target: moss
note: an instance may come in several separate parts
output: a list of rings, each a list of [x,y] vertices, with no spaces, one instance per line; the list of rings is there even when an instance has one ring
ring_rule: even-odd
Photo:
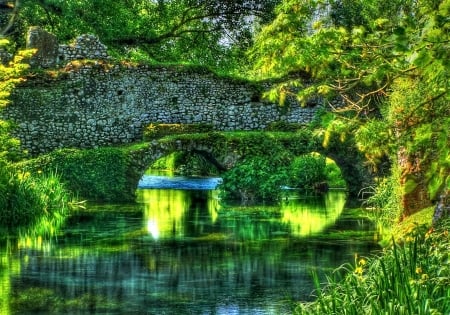
[[[418,185],[418,183],[412,178],[408,178],[405,183],[403,188],[404,190],[404,194],[408,194],[414,191]]]
[[[399,241],[404,239],[415,228],[420,226],[431,227],[434,210],[434,206],[422,209],[422,210],[407,217],[402,221],[393,226],[392,229],[384,233],[381,243],[382,246],[386,246],[390,244],[392,239]]]
[[[78,149],[67,149],[57,150],[49,153],[16,165],[18,169],[34,172],[52,173],[56,172],[68,189],[83,198],[94,200],[116,201],[118,202],[132,200],[131,195],[127,188],[127,158],[126,151],[121,148],[106,148],[90,149],[86,150]]]
[[[213,126],[209,124],[205,124],[201,123],[197,124],[176,124],[152,123],[144,129],[144,140],[148,140],[157,139],[169,135],[185,134],[200,133],[205,133],[213,131]]]

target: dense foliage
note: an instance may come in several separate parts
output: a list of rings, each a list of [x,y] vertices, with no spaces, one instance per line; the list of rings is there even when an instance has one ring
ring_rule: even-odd
[[[299,305],[295,313],[302,314],[448,314],[450,310],[450,267],[448,263],[450,246],[449,236],[450,220],[443,220],[435,230],[428,230],[426,226],[412,226],[400,242],[396,242],[390,247],[386,249],[382,257],[355,257],[355,264],[348,264],[335,272],[335,276],[328,279],[328,285],[323,289],[318,286],[317,294],[318,300],[312,303]],[[339,271],[344,271],[344,278],[340,279]]]
[[[60,225],[63,221],[70,207],[71,198],[69,193],[61,183],[59,177],[55,174],[50,174],[46,175],[38,173],[32,174],[28,172],[15,172],[4,166],[0,168],[0,236],[15,235],[29,233],[54,234],[56,227]]]
[[[240,199],[246,202],[254,202],[257,200],[275,200],[279,197],[281,192],[280,187],[288,182],[288,176],[282,162],[283,156],[271,156],[271,158],[258,156],[255,157],[250,157],[239,164],[227,172],[223,176],[223,183],[221,186],[221,194],[224,199]]]
[[[246,201],[267,200],[278,200],[282,194],[282,187],[292,187],[303,191],[314,190],[319,184],[327,182],[326,186],[345,187],[345,182],[339,168],[333,161],[326,162],[326,157],[317,153],[306,153],[318,148],[311,133],[306,143],[301,140],[308,132],[304,128],[295,133],[255,133],[251,136],[240,137],[235,149],[242,157],[234,167],[222,174],[223,180],[221,187],[221,194],[224,199],[242,199]],[[284,143],[286,134],[290,140],[295,139],[299,140],[288,144]]]
[[[267,95],[282,102],[288,97],[295,97],[306,105],[311,97],[322,96],[338,115],[328,125],[326,132],[354,133],[358,145],[376,171],[387,159],[392,165],[392,172],[399,166],[404,173],[405,195],[411,192],[423,181],[427,183],[430,200],[449,188],[450,163],[448,130],[450,130],[449,54],[450,2],[446,0],[440,1],[413,1],[405,0],[389,1],[349,1],[285,0],[277,9],[277,18],[260,32],[251,53],[255,61],[254,74],[260,77],[280,77],[284,83]],[[406,175],[420,169],[427,171],[424,179]],[[312,79],[305,85],[305,77]]]
[[[68,204],[70,200],[70,196],[54,173],[46,175],[18,171],[11,167],[11,163],[21,159],[26,155],[20,149],[18,140],[11,137],[9,133],[11,129],[11,124],[0,119],[0,236],[13,235],[20,233],[27,233],[32,230],[44,233],[53,233],[53,229],[63,218],[68,209]],[[9,104],[8,98],[15,85],[22,80],[21,76],[29,69],[24,60],[33,52],[21,50],[9,64],[0,64],[0,110]],[[8,46],[9,42],[0,38],[0,49]]]
[[[26,62],[26,60],[34,51],[20,51],[9,64],[4,64],[0,62],[0,111],[9,104],[9,96],[14,88],[14,86],[23,80],[21,76],[28,71],[29,67]],[[12,127],[10,123],[0,119],[0,160],[14,161],[23,157],[23,152],[20,152],[19,143],[17,139],[10,137],[9,133]],[[5,50],[10,46],[10,42],[8,40],[0,38],[0,51],[5,48]]]
[[[120,58],[158,62],[179,62],[207,65],[217,69],[232,69],[244,65],[244,52],[252,42],[252,34],[259,24],[272,20],[274,5],[279,2],[275,0],[255,1],[234,0],[225,2],[214,0],[201,1],[195,0],[159,1],[137,0],[118,1],[112,0],[93,1],[21,0],[16,26],[23,34],[27,27],[38,25],[53,33],[62,41],[69,41],[81,34],[94,33],[110,48],[112,54]],[[16,40],[23,43],[21,35],[12,33],[18,36]]]
[[[326,166],[326,157],[316,154],[308,154],[302,156],[296,157],[292,162],[290,166],[289,174],[291,175],[289,182],[293,187],[314,188],[315,185],[327,181]]]
[[[74,149],[65,149],[54,151],[48,154],[40,156],[17,165],[16,167],[34,172],[39,172],[48,173],[57,172],[68,189],[83,198],[94,200],[114,201],[118,202],[129,201],[134,194],[126,189],[127,172],[127,160],[126,153],[122,150],[118,148],[101,148],[97,149],[82,150]]]

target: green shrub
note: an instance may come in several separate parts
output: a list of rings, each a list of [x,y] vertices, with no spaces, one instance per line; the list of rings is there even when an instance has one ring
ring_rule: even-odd
[[[62,221],[67,211],[70,198],[68,191],[64,188],[59,179],[55,174],[50,174],[46,175],[38,173],[22,172],[13,172],[3,167],[0,169],[0,189],[1,193],[0,202],[0,228],[5,234],[25,232],[38,229],[42,233],[50,233],[54,227],[54,223]],[[44,221],[46,226],[42,226]]]
[[[290,185],[294,187],[305,189],[310,189],[314,187],[314,183],[315,184],[327,181],[326,172],[326,159],[324,156],[317,154],[313,153],[300,156],[295,158],[290,167]]]
[[[283,121],[275,121],[277,122],[273,122],[269,123],[265,130],[270,131],[274,131],[291,132],[295,132],[304,128],[305,128],[305,124],[295,123],[291,123]]]
[[[326,161],[325,172],[326,176],[326,180],[329,186],[329,187],[338,188],[346,188],[347,185],[344,179],[341,171],[338,165],[332,160],[327,158]]]
[[[119,148],[99,148],[86,150],[76,149],[66,149],[58,150],[29,161],[23,166],[30,171],[37,171],[41,170],[45,173],[57,172],[68,189],[83,198],[101,201],[123,201],[130,200],[130,193],[126,188],[126,176],[128,161],[126,153]]]
[[[280,186],[286,185],[288,181],[287,166],[291,164],[292,154],[282,146],[280,142],[272,135],[264,133],[253,133],[248,134],[244,137],[239,137],[229,140],[245,158],[234,167],[228,171],[222,174],[223,182],[221,186],[221,197],[225,199],[264,200],[275,200],[279,198],[281,193]]]
[[[200,124],[154,124],[152,123],[144,129],[144,140],[149,141],[147,140],[157,139],[169,135],[179,134],[200,133],[205,133],[213,131],[213,126],[208,124],[198,123]]]
[[[295,314],[406,314],[450,314],[450,269],[449,258],[450,240],[449,236],[450,221],[448,217],[433,231],[424,226],[418,226],[412,229],[400,242],[396,242],[379,257],[367,258],[355,257],[354,265],[344,265],[341,269],[345,274],[343,279],[328,277],[328,285],[322,290],[316,277],[317,291],[317,300],[311,303],[299,305]]]
[[[257,157],[256,156],[247,159],[222,175],[223,181],[221,185],[221,197],[225,199],[241,199],[245,201],[264,200],[276,200],[281,194],[280,186],[285,185],[288,179],[285,169],[278,164],[264,157]]]
[[[174,152],[170,154],[159,159],[154,162],[151,166],[152,169],[167,170],[175,171],[178,166],[182,163],[183,155],[185,155],[181,152]]]
[[[388,177],[379,179],[377,185],[374,189],[374,195],[369,198],[366,202],[366,204],[374,209],[373,214],[376,221],[383,227],[388,227],[399,221],[403,209],[402,208],[401,198],[402,194],[401,187],[398,183],[400,182],[400,174],[398,168],[392,167],[392,174]]]
[[[7,196],[8,192],[9,176],[10,178],[9,173],[6,168],[6,162],[5,162],[0,159],[0,210],[2,209],[6,209],[8,202]]]
[[[0,119],[0,159],[11,161],[18,161],[24,158],[26,154],[20,147],[20,142],[18,139],[10,137],[10,132],[12,131],[13,127],[10,122],[4,121]]]

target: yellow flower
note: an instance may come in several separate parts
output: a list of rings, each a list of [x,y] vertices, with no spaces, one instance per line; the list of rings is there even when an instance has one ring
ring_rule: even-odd
[[[430,277],[426,274],[423,274],[422,273],[421,280],[426,280]]]
[[[363,257],[361,260],[360,258],[359,265],[364,266],[367,262]]]
[[[363,268],[361,267],[356,267],[354,272],[357,274],[361,275],[363,272]]]
[[[30,172],[21,172],[23,173],[18,173],[18,175],[17,175],[19,179],[19,180],[23,180],[27,179],[30,175]]]
[[[416,267],[416,271],[415,269],[416,274],[421,274],[423,272],[421,267]]]

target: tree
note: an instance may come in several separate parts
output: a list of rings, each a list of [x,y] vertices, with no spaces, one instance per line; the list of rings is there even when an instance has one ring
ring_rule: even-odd
[[[19,0],[15,0],[15,2],[5,0],[1,0],[0,3],[0,37],[4,37],[9,31],[12,27],[17,16],[19,6],[20,2]]]
[[[162,0],[158,1],[138,0],[115,1],[111,0],[93,1],[23,0],[20,16],[21,23],[26,26],[38,25],[53,33],[61,40],[70,40],[83,33],[94,33],[117,55],[125,58],[146,57],[158,62],[186,62],[222,68],[229,68],[229,63],[237,63],[242,54],[243,48],[248,48],[255,27],[259,24],[268,21],[272,18],[272,10],[277,0],[254,1],[234,0],[225,2],[214,0],[201,1],[197,0]]]
[[[22,76],[30,66],[23,61],[30,57],[33,51],[22,51],[17,54],[9,64],[5,65],[0,62],[0,111],[9,104],[9,96],[15,85],[23,80]],[[13,161],[21,158],[22,153],[19,147],[19,140],[15,139],[10,136],[11,126],[9,122],[0,119],[0,160]],[[4,39],[0,39],[0,51],[9,44],[8,40]]]
[[[417,210],[410,201],[419,198],[423,187],[428,187],[428,194],[421,206],[433,199],[441,192],[448,190],[450,184],[449,123],[449,55],[450,1],[418,1],[400,0],[391,2],[370,0],[351,1],[286,0],[276,9],[277,17],[259,33],[251,52],[255,65],[253,74],[260,77],[283,77],[283,83],[267,95],[282,102],[290,94],[306,105],[308,98],[321,96],[339,118],[329,124],[329,130],[356,132],[359,145],[376,168],[384,156],[389,158],[394,167],[400,167],[403,192],[403,205],[407,214]],[[342,101],[340,106],[335,106],[333,102],[327,102],[336,98]],[[386,4],[395,10],[386,10]],[[309,78],[309,84],[305,84],[305,78]]]

